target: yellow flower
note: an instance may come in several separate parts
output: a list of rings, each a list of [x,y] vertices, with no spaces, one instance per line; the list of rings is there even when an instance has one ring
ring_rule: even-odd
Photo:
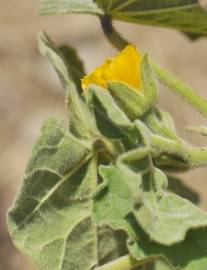
[[[86,76],[81,80],[83,91],[91,84],[96,84],[101,86],[107,89],[107,81],[117,81],[125,83],[132,87],[137,91],[141,91],[140,72],[140,66],[141,56],[140,54],[133,45],[127,45],[121,52],[114,57],[110,59],[106,59],[104,63],[100,67],[96,68],[93,72]]]

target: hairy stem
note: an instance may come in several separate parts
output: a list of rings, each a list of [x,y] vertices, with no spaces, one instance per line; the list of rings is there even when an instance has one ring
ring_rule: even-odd
[[[119,33],[115,30],[112,24],[112,20],[110,16],[108,15],[104,15],[100,17],[100,19],[101,25],[104,33],[107,38],[112,45],[119,50],[121,50],[127,46],[128,45],[128,41]]]
[[[207,148],[205,147],[194,147],[190,145],[185,142],[168,139],[158,135],[152,134],[151,136],[152,142],[152,146],[156,149],[164,153],[177,156],[183,159],[186,166],[190,168],[202,166],[207,165]]]
[[[201,96],[193,89],[185,84],[181,81],[177,79],[177,78],[164,68],[159,65],[152,60],[150,60],[150,62],[155,73],[158,79],[161,83],[166,86],[173,92],[180,95],[188,103],[195,109],[205,117],[207,117],[207,100]],[[100,17],[101,24],[103,31],[110,43],[118,49],[119,50],[121,50],[130,43],[118,32],[116,30],[113,26],[111,17],[109,15],[105,15]]]
[[[200,113],[205,117],[207,117],[207,100],[198,94],[197,94],[195,90],[188,86],[177,78],[175,78],[177,77],[156,63],[152,60],[150,60],[151,65],[157,77],[160,82],[171,90],[171,91],[176,93],[183,97],[186,102],[188,103]]]

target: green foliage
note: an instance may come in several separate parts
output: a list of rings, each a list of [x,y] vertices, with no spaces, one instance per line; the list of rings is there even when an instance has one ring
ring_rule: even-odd
[[[40,14],[59,14],[75,12],[95,14],[99,16],[106,13],[116,20],[120,20],[134,23],[152,25],[164,27],[169,27],[178,29],[182,31],[192,33],[206,35],[207,33],[207,27],[206,4],[204,1],[192,0],[141,0],[95,0],[96,1],[88,0],[42,0],[42,4],[40,10]]]
[[[96,264],[96,227],[92,220],[92,203],[89,195],[93,192],[96,182],[96,167],[93,160],[89,161],[91,157],[91,151],[64,129],[62,124],[59,120],[51,119],[43,127],[41,135],[34,147],[32,157],[27,167],[21,190],[16,200],[14,207],[10,212],[8,222],[11,235],[15,239],[15,243],[24,253],[28,255],[39,265],[40,269],[68,269],[68,265],[71,265],[72,269],[89,269]],[[79,258],[80,251],[82,255],[81,262]]]
[[[207,233],[206,229],[202,229],[194,231],[190,231],[185,240],[182,242],[169,247],[165,247],[161,245],[155,243],[150,240],[146,235],[139,239],[139,241],[129,244],[128,248],[130,253],[132,257],[138,260],[143,260],[150,257],[155,258],[159,258],[160,256],[165,257],[174,269],[191,270],[202,270],[206,269],[207,261],[206,254],[205,256],[206,250],[206,241]]]
[[[97,85],[90,85],[83,94],[80,80],[84,75],[84,68],[76,53],[72,48],[65,46],[56,47],[46,34],[42,33],[39,36],[39,47],[42,54],[47,56],[57,72],[66,93],[65,101],[68,120],[68,125],[57,119],[49,119],[44,125],[39,138],[33,148],[32,155],[26,169],[21,188],[15,201],[8,213],[8,228],[15,245],[28,256],[43,270],[108,270],[145,269],[168,270],[172,269],[195,270],[205,270],[207,263],[207,214],[189,201],[171,191],[176,185],[169,184],[166,170],[185,170],[207,164],[207,149],[194,147],[180,138],[176,131],[172,117],[166,112],[156,107],[156,101],[158,97],[157,78],[170,89],[179,93],[191,104],[205,115],[207,111],[207,102],[167,72],[143,55],[140,68],[142,88],[141,94],[122,82],[107,82],[107,90]],[[43,0],[41,12],[49,14],[75,12],[102,14],[102,9],[118,19],[178,27],[183,30],[198,30],[204,34],[206,30],[204,17],[205,12],[199,7],[197,1],[95,1]],[[196,25],[191,25],[188,17],[190,11],[195,10],[194,16],[201,16]],[[206,126],[192,130],[206,135]],[[177,21],[178,16],[182,16],[182,21]],[[170,176],[169,182],[175,181]]]
[[[155,170],[154,175],[154,179],[150,179],[150,177],[145,177],[143,181],[143,192],[142,196],[143,204],[135,213],[135,217],[145,232],[155,241],[164,245],[171,245],[178,242],[182,241],[184,239],[187,232],[190,228],[202,227],[207,226],[207,214],[203,212],[195,207],[188,201],[179,197],[176,194],[168,193],[165,189],[161,188],[157,190],[157,187],[153,189],[153,185],[160,185],[155,183],[159,181],[167,182],[166,177],[160,170]]]
[[[59,14],[76,13],[86,13],[98,15],[102,15],[104,13],[103,12],[97,5],[93,0],[42,0],[42,6],[41,4],[40,14],[43,15]]]
[[[145,24],[176,28],[187,32],[192,32],[206,34],[207,32],[207,18],[205,10],[202,7],[197,0],[156,0],[151,0],[147,1],[143,0],[117,0],[108,1],[102,0],[97,0],[100,5],[105,10],[115,19],[138,23]]]

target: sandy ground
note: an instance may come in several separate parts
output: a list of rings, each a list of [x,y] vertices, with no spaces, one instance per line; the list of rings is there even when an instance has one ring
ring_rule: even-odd
[[[41,17],[37,16],[38,0],[12,0],[8,1],[0,0],[1,7],[0,12],[0,112],[1,119],[0,132],[0,216],[0,270],[30,270],[35,269],[29,261],[14,248],[7,233],[5,218],[6,212],[14,198],[21,180],[26,164],[31,152],[31,148],[40,131],[41,124],[49,115],[64,116],[64,97],[57,76],[47,61],[38,53],[36,38],[37,33],[41,30],[46,30],[55,41],[66,43],[76,47],[80,55],[85,62],[86,69],[89,71],[102,62],[104,58],[112,55],[116,52],[106,41],[100,29],[98,20],[94,17],[80,15]],[[207,39],[201,39],[192,43],[183,35],[173,30],[163,29],[143,26],[131,25],[124,23],[116,23],[118,29],[122,32],[141,49],[147,51],[160,63],[167,67],[185,81],[190,84],[206,97],[207,75]],[[201,116],[195,112],[179,98],[170,93],[163,87],[160,91],[160,103],[161,107],[170,111],[174,116],[178,132],[185,138],[197,145],[205,144],[205,138],[189,134],[184,130],[184,126],[198,124],[204,122]],[[206,169],[198,169],[182,175],[185,183],[196,190],[201,196],[201,207],[207,209],[207,192]]]

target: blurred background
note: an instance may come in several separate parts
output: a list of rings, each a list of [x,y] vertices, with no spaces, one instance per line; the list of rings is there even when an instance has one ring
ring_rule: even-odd
[[[106,41],[101,31],[98,20],[92,16],[76,15],[41,17],[37,15],[39,1],[35,0],[12,0],[8,1],[0,0],[0,115],[1,119],[0,132],[0,253],[0,270],[34,270],[32,263],[15,249],[8,235],[6,225],[6,213],[15,198],[27,161],[30,156],[32,145],[40,132],[41,125],[48,116],[64,116],[64,95],[57,77],[47,60],[40,55],[37,48],[36,35],[41,30],[45,30],[56,43],[67,43],[75,47],[84,61],[87,72],[101,64],[105,57],[109,57],[115,54],[115,50]],[[207,39],[203,38],[192,42],[179,32],[173,30],[126,24],[127,23],[116,23],[117,28],[141,49],[149,52],[151,56],[196,89],[201,94],[207,98]],[[178,97],[172,94],[168,90],[160,88],[160,103],[161,107],[171,112],[175,119],[178,133],[195,145],[205,145],[207,140],[198,135],[189,134],[185,131],[184,126],[204,123],[201,116],[195,112]],[[194,170],[181,175],[183,181],[188,187],[193,189],[201,195],[200,206],[207,210],[207,183],[206,178],[207,168]]]

